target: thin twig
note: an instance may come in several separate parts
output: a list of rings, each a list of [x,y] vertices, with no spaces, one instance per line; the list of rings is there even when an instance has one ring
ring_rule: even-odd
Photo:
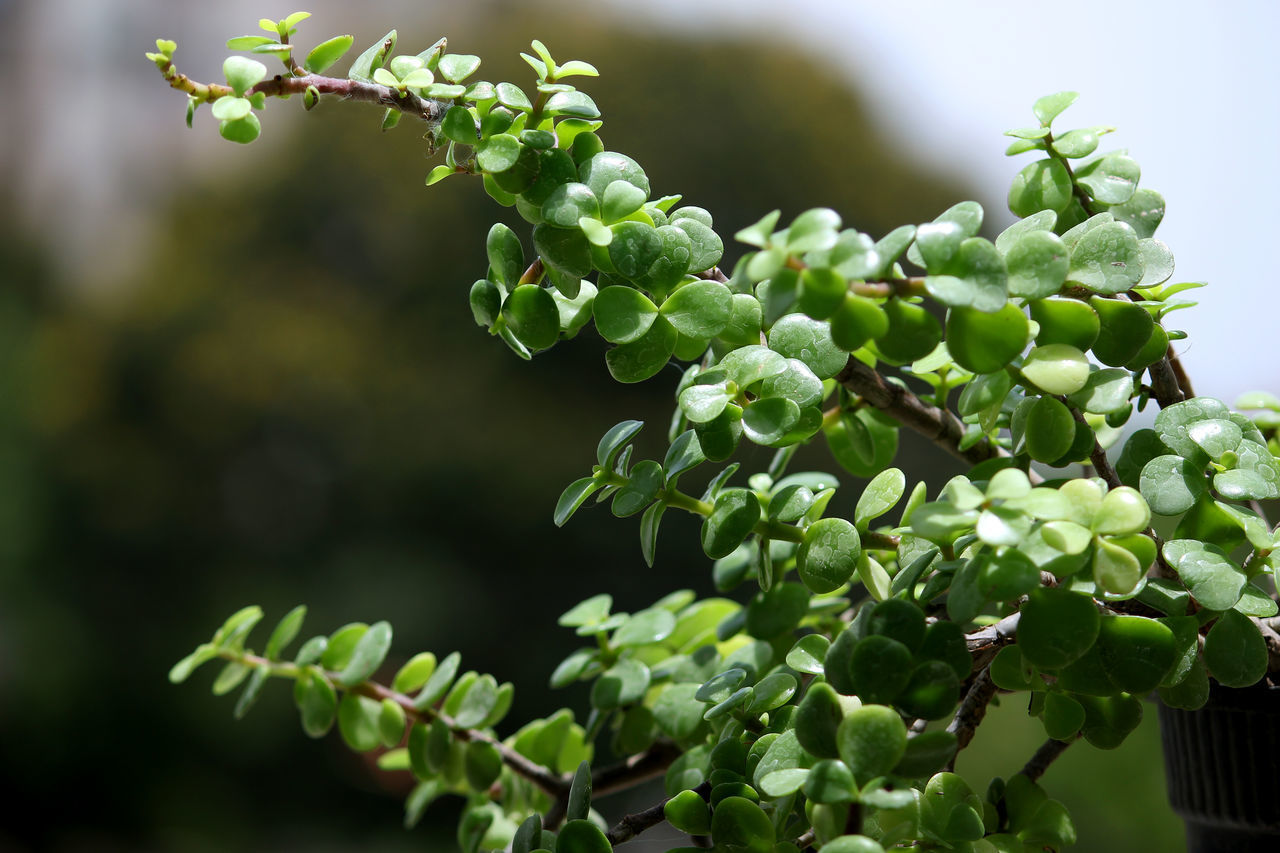
[[[450,717],[434,708],[417,708],[412,698],[376,682],[367,681],[344,690],[378,700],[390,699],[402,708],[409,719],[426,721],[441,720],[459,740],[469,742],[486,742],[498,751],[503,763],[518,775],[532,782],[553,797],[567,796],[570,783],[568,779],[535,762],[483,731],[461,726]],[[296,678],[301,670],[296,664],[269,660],[258,655],[226,653],[219,656],[253,667],[266,669],[271,676]],[[331,683],[336,683],[340,673],[325,670],[324,675]]]
[[[991,678],[989,666],[981,669],[973,680],[968,692],[948,727],[947,731],[955,735],[957,739],[957,752],[963,750],[972,740],[978,726],[985,716],[987,708],[997,689]],[[949,763],[949,768],[954,768],[954,755]]]
[[[973,465],[998,456],[1008,456],[1006,452],[986,438],[963,450],[958,447],[965,434],[965,426],[953,413],[928,404],[905,387],[887,382],[885,377],[852,355],[845,367],[834,379],[872,406],[883,411],[905,426],[917,432],[954,456]]]
[[[1033,782],[1038,780],[1046,771],[1051,763],[1059,757],[1077,738],[1073,738],[1070,740],[1064,741],[1049,739],[1042,744],[1019,772],[1027,777]]]
[[[404,94],[386,86],[349,79],[329,77],[313,74],[298,76],[277,75],[254,86],[248,94],[263,94],[269,97],[302,94],[312,87],[321,94],[337,95],[345,99],[371,103],[394,109],[432,124],[439,124],[449,103],[423,98],[406,90]],[[157,64],[171,86],[192,96],[199,103],[210,102],[236,95],[231,87],[221,84],[202,84],[177,71],[171,60]]]
[[[1014,642],[1021,615],[1020,611],[1003,618],[994,624],[970,633],[966,637],[966,642],[969,652],[973,655],[975,669],[984,669],[990,661],[1001,648]]]
[[[641,812],[626,815],[607,831],[606,837],[611,844],[615,846],[631,839],[665,820],[665,805],[672,798],[666,798]],[[705,800],[710,797],[711,782],[704,782],[692,790]]]

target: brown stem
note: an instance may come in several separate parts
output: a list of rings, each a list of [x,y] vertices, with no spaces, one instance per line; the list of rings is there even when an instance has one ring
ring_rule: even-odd
[[[666,798],[642,812],[626,815],[607,832],[606,837],[611,844],[615,846],[631,839],[665,820],[665,806],[670,798]],[[709,798],[711,787],[710,782],[704,782],[692,790],[705,800]]]
[[[974,465],[998,456],[1009,454],[986,438],[962,451],[958,446],[966,431],[963,423],[952,413],[926,403],[905,387],[887,382],[882,375],[852,355],[843,370],[835,377],[837,381],[869,404],[891,416],[905,426],[917,432],[957,458]]]
[[[1049,739],[1044,742],[1026,764],[1019,772],[1027,777],[1033,782],[1038,780],[1046,771],[1051,763],[1060,756],[1077,738],[1073,738],[1070,740],[1064,741]]]
[[[260,93],[269,96],[281,96],[305,93],[308,88],[314,88],[322,94],[337,95],[349,100],[363,101],[394,109],[432,124],[439,124],[449,103],[422,98],[411,92],[401,93],[391,88],[378,84],[311,74],[299,76],[277,75],[254,86],[248,94]],[[220,84],[201,84],[178,72],[171,61],[158,65],[173,88],[186,92],[200,102],[210,102],[236,94],[230,87]]]
[[[517,774],[533,783],[550,795],[557,798],[567,796],[570,784],[568,779],[535,762],[483,731],[460,726],[450,717],[435,709],[418,709],[412,698],[376,682],[366,681],[345,690],[377,700],[390,699],[402,708],[409,719],[424,721],[441,720],[459,740],[470,742],[485,742],[495,747],[505,764]],[[296,678],[300,669],[292,663],[284,663],[245,653],[237,654],[223,651],[222,657],[253,667],[264,668],[272,675]],[[336,683],[339,673],[325,670],[324,675],[330,682]]]
[[[972,740],[978,726],[985,716],[987,708],[997,689],[991,678],[989,667],[983,667],[973,680],[969,690],[947,729],[957,737],[957,752],[964,749]],[[948,766],[954,769],[954,755]]]
[[[973,655],[975,669],[984,669],[1001,648],[1014,642],[1021,612],[1015,612],[994,624],[970,633],[966,637],[966,642],[969,652]]]

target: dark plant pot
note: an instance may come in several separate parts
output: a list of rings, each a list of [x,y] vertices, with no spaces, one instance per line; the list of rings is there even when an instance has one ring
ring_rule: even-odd
[[[1184,711],[1160,706],[1159,711],[1169,797],[1173,809],[1185,820],[1188,853],[1271,853],[1280,850],[1280,688],[1226,689],[1214,684],[1206,707],[1196,711]]]

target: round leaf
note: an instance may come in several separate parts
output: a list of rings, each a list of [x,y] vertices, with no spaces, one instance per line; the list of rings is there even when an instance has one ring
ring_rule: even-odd
[[[819,594],[833,591],[849,581],[856,569],[859,555],[861,551],[860,538],[854,525],[843,519],[829,518],[816,521],[805,530],[804,539],[796,554],[797,570],[801,579],[808,588]]]

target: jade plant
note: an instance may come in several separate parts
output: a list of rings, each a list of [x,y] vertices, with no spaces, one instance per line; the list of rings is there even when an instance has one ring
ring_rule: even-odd
[[[504,218],[481,236],[488,263],[468,292],[475,322],[525,360],[591,329],[612,345],[604,359],[618,383],[666,382],[680,370],[663,459],[635,458],[636,420],[610,428],[548,515],[561,526],[585,507],[638,518],[641,556],[661,561],[660,524],[669,509],[702,517],[701,541],[717,596],[678,590],[633,613],[615,611],[608,589],[566,609],[558,623],[583,643],[549,675],[553,688],[587,681],[591,705],[512,725],[513,685],[463,667],[458,653],[391,656],[392,626],[353,622],[290,647],[305,621],[301,605],[250,647],[260,608],[241,609],[169,673],[175,683],[218,660],[214,694],[241,689],[234,713],[241,717],[272,678],[290,681],[307,736],[337,732],[350,747],[417,781],[405,805],[409,826],[440,796],[464,799],[456,840],[462,849],[602,853],[663,821],[722,851],[1059,850],[1077,838],[1067,810],[1037,783],[1053,759],[1076,741],[1113,749],[1139,724],[1146,697],[1191,710],[1207,702],[1211,681],[1238,688],[1266,681],[1280,657],[1272,579],[1280,562],[1280,536],[1258,502],[1280,497],[1280,399],[1260,392],[1229,406],[1195,394],[1172,344],[1185,336],[1165,324],[1194,283],[1172,283],[1172,252],[1155,235],[1166,207],[1128,154],[1098,152],[1109,126],[1062,130],[1054,123],[1077,95],[1058,92],[1035,101],[1030,126],[1010,131],[1009,155],[1032,155],[1007,194],[1016,222],[991,240],[983,236],[984,210],[972,200],[877,237],[844,226],[836,210],[810,209],[785,223],[776,210],[734,235],[741,250],[730,255],[709,211],[654,190],[641,164],[606,144],[599,108],[575,83],[598,74],[586,61],[558,62],[540,41],[523,57],[535,76],[531,88],[475,79],[479,57],[448,52],[444,38],[420,52],[398,53],[394,30],[359,55],[342,78],[325,75],[354,43],[344,34],[305,51],[292,41],[304,12],[229,41],[224,82],[202,84],[177,71],[171,40],[146,55],[187,99],[187,123],[207,103],[223,138],[252,143],[268,100],[367,101],[383,108],[383,130],[409,118],[443,159],[425,180],[477,180]],[[1019,693],[1047,738],[1024,767],[975,790],[952,769],[999,692]],[[901,429],[918,432],[968,466],[936,492],[893,467]],[[610,826],[594,808],[600,796],[663,776],[666,795]],[[830,450],[831,470],[789,472],[796,449],[813,442]],[[734,453],[751,444],[775,450],[764,471],[742,471]],[[851,519],[828,513],[839,486],[861,488]],[[1126,429],[1137,412],[1155,413],[1151,428]]]

